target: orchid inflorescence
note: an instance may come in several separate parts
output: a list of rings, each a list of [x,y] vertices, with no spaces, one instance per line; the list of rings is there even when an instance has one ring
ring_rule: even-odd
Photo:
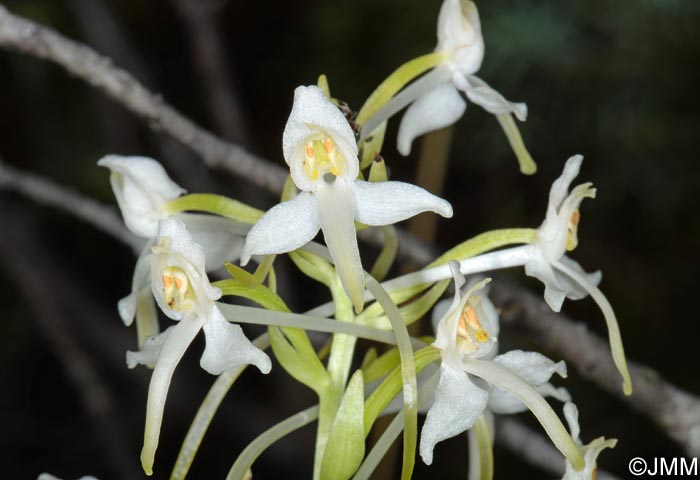
[[[477,7],[469,0],[444,0],[438,19],[436,52],[412,60],[397,69],[371,95],[355,117],[340,109],[322,75],[317,85],[298,87],[282,138],[282,153],[291,173],[279,204],[265,212],[218,194],[187,194],[153,158],[108,155],[97,163],[110,169],[112,186],[127,228],[145,241],[134,271],[131,291],[118,305],[119,315],[128,327],[136,318],[139,349],[125,354],[129,369],[141,364],[153,369],[147,402],[142,464],[147,475],[152,473],[167,394],[174,371],[197,334],[202,330],[206,341],[199,365],[219,378],[193,422],[171,478],[184,478],[215,409],[247,364],[267,374],[272,368],[268,345],[281,368],[318,395],[319,403],[261,434],[234,462],[228,478],[245,478],[258,455],[276,440],[311,421],[318,420],[313,478],[367,478],[395,438],[403,431],[403,479],[411,476],[417,450],[425,464],[432,464],[436,444],[468,430],[470,446],[469,478],[485,479],[493,476],[493,417],[530,410],[565,459],[565,479],[594,478],[598,453],[616,442],[599,438],[584,446],[579,439],[578,412],[567,389],[550,384],[553,374],[566,378],[566,365],[536,352],[513,350],[499,353],[499,313],[488,297],[490,280],[483,273],[515,266],[544,283],[544,300],[556,312],[567,298],[575,300],[591,295],[607,320],[612,356],[623,380],[622,389],[627,396],[632,390],[616,316],[599,288],[600,272],[589,274],[565,253],[577,248],[581,201],[596,195],[589,182],[570,188],[582,165],[581,155],[571,156],[551,188],[544,221],[539,228],[506,229],[482,234],[450,249],[425,268],[383,282],[397,254],[393,224],[427,211],[449,218],[454,214],[450,203],[417,186],[389,180],[381,150],[389,118],[408,105],[398,130],[398,152],[407,156],[416,137],[456,122],[465,112],[465,98],[497,116],[525,174],[537,170],[512,119],[526,120],[527,106],[510,102],[475,75],[484,57],[484,43]],[[299,270],[329,290],[333,301],[302,314],[292,312],[277,292],[275,258],[286,253]],[[369,274],[365,270],[355,232],[380,225],[387,242]],[[365,440],[378,417],[392,413],[401,410],[367,456]],[[406,327],[432,310],[435,339],[411,337]],[[370,348],[359,369],[352,364],[360,338],[389,345],[383,355]],[[250,342],[238,323],[267,324],[267,333]],[[328,347],[317,351],[306,334],[311,330],[332,333]],[[564,403],[567,430],[545,396]],[[256,303],[257,307],[221,303],[222,298],[240,297]],[[176,323],[161,330],[157,308]],[[452,282],[454,299],[439,301]],[[416,421],[419,412],[427,413],[419,435]],[[326,246],[312,241],[321,230]],[[256,266],[253,272],[243,269],[251,260]]]

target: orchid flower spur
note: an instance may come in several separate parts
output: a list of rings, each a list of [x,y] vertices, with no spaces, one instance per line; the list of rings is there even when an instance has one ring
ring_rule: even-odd
[[[373,226],[393,224],[425,211],[434,211],[445,217],[452,217],[452,209],[449,203],[416,186],[405,183],[392,181],[372,183],[357,179],[359,172],[358,150],[353,131],[342,113],[317,86],[302,87],[295,89],[293,108],[283,134],[283,155],[290,169],[292,179],[301,192],[293,199],[275,206],[264,215],[248,234],[242,256],[242,264],[246,264],[251,255],[281,253],[292,251],[308,243],[321,229],[344,288],[358,313],[363,308],[364,278],[356,236],[354,221]]]
[[[578,471],[567,461],[565,473],[561,480],[595,480],[597,469],[597,458],[604,448],[614,448],[617,443],[616,439],[606,439],[603,437],[598,437],[586,445],[582,445],[580,438],[580,428],[578,420],[578,410],[575,404],[569,402],[564,405],[564,414],[570,429],[572,436],[581,449],[585,464],[584,468]]]
[[[268,373],[272,366],[268,356],[249,342],[239,325],[228,323],[214,301],[222,295],[221,290],[209,284],[205,269],[205,257],[202,248],[195,242],[182,221],[174,217],[169,217],[160,221],[156,247],[152,247],[151,268],[151,288],[158,304],[165,315],[180,322],[147,341],[140,352],[127,352],[127,363],[131,369],[138,364],[155,364],[149,389],[143,450],[141,457],[146,474],[151,474],[154,456],[157,445],[164,407],[169,386],[174,370],[188,347],[200,330],[204,331],[206,346],[200,361],[201,368],[216,376],[227,370],[247,364],[255,365],[262,373]]]
[[[426,464],[432,464],[434,446],[441,441],[454,436],[471,428],[487,409],[495,413],[513,413],[531,409],[536,415],[560,450],[576,458],[575,445],[554,413],[544,400],[542,395],[552,395],[562,400],[569,400],[568,394],[564,389],[556,390],[548,381],[555,372],[566,378],[566,368],[563,362],[555,363],[537,352],[512,351],[497,356],[498,317],[494,307],[485,295],[475,295],[489,280],[484,280],[465,290],[465,279],[459,271],[459,263],[452,261],[450,266],[455,282],[455,295],[450,307],[438,323],[434,346],[440,350],[442,359],[440,377],[434,401],[428,412],[421,434],[420,455]]]
[[[149,287],[151,248],[158,231],[158,221],[171,216],[166,205],[186,192],[170,178],[161,164],[155,160],[147,157],[108,155],[97,161],[98,165],[111,169],[110,182],[126,226],[133,233],[146,240],[146,244],[138,257],[134,271],[131,293],[119,301],[118,310],[121,318],[127,326],[131,325],[138,310],[153,309],[152,298]],[[210,215],[177,213],[177,215],[188,227],[193,234],[196,242],[202,246],[207,258],[207,265],[210,270],[223,266],[225,260],[235,260],[240,257],[245,229],[237,228],[235,222]],[[147,336],[158,334],[157,324],[146,325],[145,323],[156,321],[138,319],[140,346]]]
[[[420,135],[451,125],[464,114],[468,103],[459,95],[460,90],[470,100],[496,116],[504,130],[519,161],[522,173],[531,174],[536,171],[536,166],[526,149],[511,114],[515,115],[521,122],[527,119],[527,106],[523,103],[512,103],[474,74],[480,69],[484,55],[484,43],[478,11],[474,3],[467,0],[443,0],[438,19],[436,52],[444,53],[444,61],[430,72],[407,87],[392,99],[363,126],[362,138],[367,137],[381,124],[401,109],[410,104],[400,123],[397,140],[397,148],[404,157],[410,153],[413,140]]]

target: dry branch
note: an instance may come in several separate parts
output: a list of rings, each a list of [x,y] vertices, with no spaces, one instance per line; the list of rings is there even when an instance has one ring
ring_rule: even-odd
[[[11,48],[54,62],[79,78],[99,89],[138,116],[147,120],[154,129],[162,131],[201,156],[209,167],[224,169],[234,175],[242,177],[273,194],[278,194],[286,177],[286,170],[210,133],[195,124],[144,87],[130,74],[112,64],[110,60],[85,46],[65,38],[52,30],[10,13],[0,5],[0,47]],[[651,368],[630,361],[630,366],[635,392],[631,397],[622,397],[619,376],[612,363],[607,343],[581,325],[573,322],[564,315],[552,312],[538,295],[533,294],[522,288],[496,281],[492,290],[496,304],[504,306],[503,322],[515,323],[528,329],[542,345],[558,353],[584,377],[622,399],[642,414],[653,419],[661,429],[682,446],[688,455],[700,457],[700,399],[667,382]],[[400,231],[401,257],[423,265],[435,256],[431,247]],[[369,229],[362,234],[375,244],[381,242],[380,234]],[[102,222],[92,222],[98,227],[108,231]],[[34,197],[34,192],[22,191]]]

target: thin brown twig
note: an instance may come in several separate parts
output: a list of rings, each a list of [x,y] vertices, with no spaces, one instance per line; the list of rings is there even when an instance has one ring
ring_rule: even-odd
[[[552,444],[550,440],[516,420],[508,417],[498,417],[496,425],[496,432],[495,439],[498,444],[503,446],[531,464],[551,474],[559,476],[563,475],[565,470],[564,466],[565,462],[560,453]],[[597,473],[597,480],[617,480],[617,477],[598,468]]]
[[[64,306],[57,295],[45,295],[40,292],[55,292],[58,285],[62,284],[62,277],[46,266],[50,261],[42,246],[38,242],[35,235],[31,235],[22,228],[13,228],[0,235],[0,257],[3,267],[12,274],[38,327],[51,350],[60,363],[81,399],[85,411],[94,427],[96,436],[102,444],[105,460],[115,472],[119,472],[120,478],[138,478],[138,473],[132,460],[134,452],[130,451],[124,430],[116,415],[115,408],[111,393],[100,377],[100,373],[95,368],[89,355],[82,347],[71,329]],[[20,221],[19,215],[4,211],[2,217],[16,225]],[[20,251],[30,251],[31,255],[16,254]]]
[[[88,47],[64,37],[53,30],[11,13],[4,7],[0,5],[0,46],[15,49],[58,64],[77,77],[102,91],[138,116],[147,120],[153,129],[164,132],[199,155],[210,168],[220,168],[234,175],[244,178],[259,187],[276,194],[282,190],[287,173],[283,168],[251,153],[239,146],[221,139],[197,125],[172,107],[164,102],[160,96],[149,91],[129,73],[117,67],[107,58]]]
[[[60,186],[46,178],[16,169],[6,164],[0,159],[0,189],[4,189],[16,191],[37,202],[56,208],[76,217],[109,235],[115,237],[123,243],[138,251],[143,247],[144,241],[128,231],[114,208],[103,204],[76,191]]]
[[[624,401],[639,413],[650,418],[692,457],[700,456],[700,398],[666,381],[660,374],[650,367],[628,360],[628,364],[634,388],[633,394],[627,398],[622,392],[620,375],[612,361],[608,343],[592,332],[584,324],[575,322],[565,314],[553,312],[542,300],[540,296],[510,282],[501,281],[492,283],[491,297],[495,304],[501,307],[501,323],[523,328],[543,347],[561,356],[583,377]]]
[[[70,40],[47,28],[12,14],[0,5],[0,46],[11,48],[57,63],[73,74],[104,92],[138,116],[150,122],[152,128],[162,131],[201,156],[209,167],[224,169],[276,195],[281,189],[287,172],[279,166],[261,158],[232,143],[224,141],[198,126],[164,102],[160,97],[147,90],[130,74],[116,67],[106,58],[85,46]],[[497,283],[492,288],[498,304],[507,304],[512,308],[505,310],[504,321],[526,326],[546,346],[556,351],[584,376],[615,395],[621,396],[619,377],[611,361],[607,343],[563,315],[552,312],[540,297],[518,287]],[[659,427],[682,445],[689,455],[700,456],[700,399],[667,382],[650,368],[631,362],[630,368],[636,393],[630,397],[620,397],[641,413],[654,419]],[[398,232],[401,245],[401,256],[422,265],[434,257],[433,249],[404,232]],[[381,242],[380,237],[369,229],[361,234],[373,243]]]
[[[215,16],[220,7],[200,0],[172,0],[173,5],[188,32],[188,36],[190,40],[191,56],[196,65],[211,117],[218,133],[227,139],[242,145],[249,145],[249,136],[248,127],[243,114],[240,98],[236,93],[236,83],[230,63],[226,61],[226,56],[221,40],[221,32]]]

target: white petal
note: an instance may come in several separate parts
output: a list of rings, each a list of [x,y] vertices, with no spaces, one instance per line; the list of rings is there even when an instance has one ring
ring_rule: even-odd
[[[567,299],[575,300],[579,300],[588,296],[588,292],[580,285],[565,274],[560,272],[555,269],[554,271],[560,284],[565,286]],[[589,273],[585,272],[582,266],[574,260],[566,256],[562,256],[559,260],[559,263],[563,264],[585,278],[590,284],[598,286],[602,279],[602,273],[600,270]]]
[[[555,180],[550,188],[549,199],[549,206],[553,208],[556,211],[568,195],[569,187],[573,180],[578,176],[583,159],[583,155],[574,155],[567,160],[562,175]]]
[[[458,262],[451,260],[448,265],[449,269],[454,281],[454,288],[455,292],[452,301],[445,300],[440,307],[442,311],[437,319],[433,318],[433,324],[436,335],[436,341],[432,344],[443,351],[443,361],[446,356],[454,355],[456,351],[456,334],[458,326],[457,318],[461,315],[463,295],[462,288],[466,282],[465,278],[460,271],[460,266]]]
[[[130,294],[123,298],[118,303],[118,311],[121,318],[126,326],[131,326],[136,312],[137,304],[137,293],[148,286],[150,276],[151,260],[151,248],[153,243],[149,242],[142,251],[137,259],[132,278],[132,289]]]
[[[197,308],[201,311],[207,311],[207,304],[221,297],[221,290],[211,286],[205,271],[205,257],[202,248],[194,240],[182,221],[178,218],[171,216],[160,221],[157,245],[152,248],[153,254],[151,258],[151,289],[158,304],[165,314],[176,320],[180,320],[184,315],[182,311],[172,309],[165,302],[163,291],[162,275],[165,268],[170,267],[176,267],[182,269],[187,276],[190,287],[194,292],[198,304]]]
[[[470,428],[482,414],[486,406],[488,395],[485,391],[474,385],[467,374],[444,363],[441,367],[441,376],[435,395],[435,400],[428,413],[421,432],[420,449],[420,454],[424,462],[429,465],[432,463],[434,445],[441,441],[459,434]]]
[[[160,209],[166,202],[182,195],[186,191],[170,179],[161,164],[151,158],[108,155],[97,161],[98,165],[111,169],[110,181],[126,225],[135,234],[145,238],[152,238],[156,236],[158,220],[166,215]]]
[[[144,444],[141,454],[141,460],[147,475],[151,474],[155,452],[157,448],[165,403],[174,370],[194,338],[201,328],[203,320],[199,316],[191,315],[173,327],[162,347],[152,375],[149,387],[144,437]]]
[[[268,211],[253,227],[247,236],[241,257],[241,264],[246,265],[252,255],[263,255],[289,252],[298,249],[310,241],[317,233],[320,227],[314,196],[306,192],[302,192],[291,200],[277,205]]]
[[[580,443],[580,428],[578,419],[579,415],[578,409],[574,403],[568,402],[570,403],[565,404],[563,410],[565,418],[569,427],[570,432],[573,439],[578,443]]]
[[[245,335],[239,325],[229,323],[223,316],[218,308],[213,307],[208,318],[204,322],[203,328],[206,339],[206,346],[199,365],[210,374],[218,375],[227,370],[249,364],[255,365],[262,373],[268,373],[271,368],[270,358],[261,350],[254,346]]]
[[[412,217],[423,212],[430,211],[435,212],[446,218],[452,217],[453,213],[450,203],[414,185],[402,182],[389,181],[385,182],[369,182],[356,180],[352,185],[356,209],[356,219],[362,223],[375,226],[393,224]]]
[[[494,358],[493,361],[507,368],[533,386],[537,386],[543,384],[548,381],[555,372],[564,379],[567,375],[566,364],[562,361],[558,362],[554,362],[545,356],[537,352],[528,352],[520,350],[513,350]]]
[[[554,269],[541,251],[533,253],[531,260],[525,266],[525,273],[529,276],[537,278],[545,284],[544,299],[553,311],[560,312],[564,299],[578,300],[584,298],[588,295],[587,291],[575,281],[565,274]],[[568,257],[564,256],[559,261],[581,275],[594,285],[598,285],[601,280],[602,276],[601,272],[586,273],[578,263]]]
[[[328,248],[345,291],[353,304],[357,313],[361,312],[363,307],[365,286],[364,275],[358,248],[354,222],[355,212],[353,194],[353,188],[350,183],[338,178],[332,183],[323,183],[316,192],[316,202],[319,220],[326,244]]]
[[[599,437],[582,447],[585,464],[582,470],[576,471],[570,463],[566,461],[566,470],[562,480],[588,480],[595,478],[595,474],[597,469],[597,458],[604,448],[614,448],[617,442],[615,439],[606,439],[603,437]],[[569,426],[572,436],[577,443],[581,446],[580,436],[580,430],[578,420],[578,410],[573,403],[567,403],[564,407],[564,414]]]
[[[447,299],[443,299],[436,304],[433,309],[431,316],[431,323],[433,328],[433,332],[438,332],[438,326],[440,321],[445,315],[453,302],[452,300]]]
[[[525,121],[527,117],[527,106],[523,103],[515,103],[507,101],[501,94],[489,86],[486,82],[475,76],[469,76],[466,82],[470,85],[464,91],[468,98],[473,102],[479,105],[491,114],[501,114],[512,113],[521,121]]]
[[[570,235],[569,228],[572,216],[585,198],[595,198],[596,190],[591,183],[586,183],[576,186],[569,194],[568,189],[571,182],[577,174],[581,163],[581,156],[574,156],[568,160],[563,174],[553,184],[550,190],[550,196],[545,219],[538,229],[538,244],[550,262],[556,261],[564,254],[566,250],[575,248],[577,240],[570,247],[568,243]]]
[[[516,350],[495,357],[493,361],[507,368],[531,385],[541,394],[552,394],[561,395],[548,382],[552,375],[556,373],[565,378],[566,374],[566,366],[563,361],[556,363],[536,352],[527,352]],[[497,387],[492,387],[489,398],[489,408],[493,411],[500,414],[507,414],[525,411],[527,407],[518,399]]]
[[[484,54],[484,44],[478,11],[475,4],[471,1],[453,0],[444,0],[438,18],[437,35],[439,40],[435,51],[452,51],[451,60],[459,69],[462,74],[467,75],[473,74],[480,68]]]
[[[474,302],[473,306],[482,326],[492,338],[497,338],[500,331],[500,321],[498,312],[488,296],[489,290],[488,286],[483,289],[479,296],[478,301]],[[485,279],[481,276],[471,277],[465,288],[467,291],[471,290]],[[493,348],[493,354],[497,353],[497,349]]]
[[[285,160],[290,167],[292,177],[296,185],[302,190],[309,191],[313,189],[312,184],[303,172],[303,163],[304,159],[303,150],[308,141],[327,137],[333,140],[340,152],[345,157],[347,164],[347,170],[344,174],[351,179],[356,178],[359,172],[359,162],[357,158],[358,151],[355,136],[347,120],[343,114],[330,100],[321,89],[315,86],[300,86],[295,90],[293,107],[283,133],[283,153]]]
[[[533,249],[531,258],[525,265],[525,271],[526,275],[537,278],[545,285],[544,299],[553,311],[559,312],[566,297],[566,287],[559,282],[560,276],[556,274],[551,265],[540,248]]]
[[[248,229],[243,228],[235,221],[225,218],[211,215],[193,214],[182,215],[178,214],[178,218],[182,219],[192,236],[194,241],[202,247],[205,257],[206,271],[213,271],[223,266],[226,261],[235,262],[240,259],[246,234]]]
[[[417,99],[405,112],[400,124],[397,136],[397,148],[402,155],[407,156],[411,151],[411,144],[415,138],[426,133],[451,125],[463,115],[466,108],[466,103],[453,85],[449,83],[444,83]]]
[[[169,336],[173,331],[174,327],[170,327],[156,336],[147,338],[140,350],[136,352],[127,351],[126,356],[126,360],[128,368],[132,369],[139,365],[152,365],[156,363],[160,354],[162,347]]]
[[[399,111],[419,98],[429,93],[439,86],[448,83],[452,77],[454,73],[452,69],[446,66],[438,66],[410,84],[402,90],[390,100],[375,114],[367,120],[363,126],[360,137],[362,139],[367,138],[377,127],[390,118]]]

